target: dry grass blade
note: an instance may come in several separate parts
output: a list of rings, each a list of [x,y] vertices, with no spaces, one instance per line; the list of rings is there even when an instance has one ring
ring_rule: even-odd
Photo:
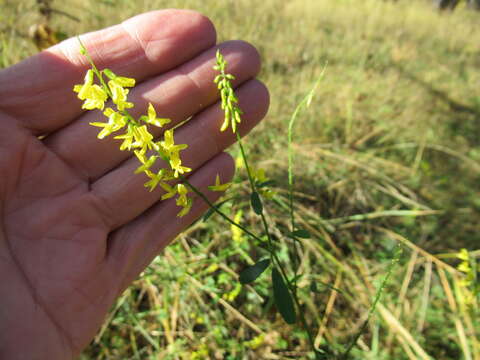
[[[405,341],[415,352],[419,359],[426,360],[433,360],[422,347],[415,341],[414,337],[398,320],[384,305],[378,304],[377,308],[380,314],[388,325],[390,329],[394,331],[405,340]]]
[[[464,326],[460,319],[459,310],[455,298],[444,270],[437,265],[437,271],[439,275],[441,283],[447,297],[449,305],[452,311],[453,315],[453,319],[462,350],[466,360],[472,360],[472,355],[468,343]]]

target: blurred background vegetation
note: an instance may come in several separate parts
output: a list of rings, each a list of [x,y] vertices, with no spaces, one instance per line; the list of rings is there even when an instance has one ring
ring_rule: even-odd
[[[271,107],[266,120],[246,139],[251,159],[277,182],[275,199],[265,206],[279,244],[289,245],[281,233],[289,226],[285,210],[287,169],[286,130],[290,115],[325,67],[325,72],[313,103],[298,121],[294,139],[297,211],[302,225],[313,235],[302,243],[302,300],[316,335],[316,344],[334,357],[344,351],[365,320],[378,287],[399,244],[404,250],[369,324],[348,359],[402,360],[407,359],[480,359],[477,269],[480,235],[480,95],[480,14],[461,1],[454,11],[437,11],[432,1],[332,0],[202,0],[72,0],[66,1],[0,0],[0,67],[7,67],[37,52],[39,48],[57,40],[112,25],[141,12],[164,8],[189,8],[205,13],[216,25],[219,40],[244,39],[257,46],[263,58],[261,78],[271,91]],[[197,222],[162,253],[121,297],[90,347],[81,355],[84,359],[309,359],[306,336],[300,331],[284,324],[273,308],[268,277],[261,278],[252,286],[240,286],[236,274],[263,253],[215,216],[206,222]],[[234,192],[236,199],[225,204],[223,209],[260,233],[261,225],[240,195],[247,192],[246,178],[239,174]],[[281,246],[283,259],[287,259],[287,246]],[[318,285],[314,292],[309,287],[312,279]]]

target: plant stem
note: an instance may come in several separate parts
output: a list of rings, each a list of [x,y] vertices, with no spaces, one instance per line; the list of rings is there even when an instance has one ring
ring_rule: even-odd
[[[307,333],[310,345],[315,354],[316,352],[314,339],[301,308],[300,302],[297,295],[297,289],[296,284],[292,285],[280,260],[275,252],[267,221],[264,214],[263,209],[260,215],[268,241],[269,251],[272,263],[279,269],[281,274],[288,289],[289,290],[297,308],[303,328]],[[242,144],[241,138],[238,132],[236,134],[242,157],[246,168],[252,191],[256,192],[256,188],[248,165],[247,157]],[[292,226],[292,231],[294,231],[293,224],[293,200],[291,200]],[[295,256],[298,256],[298,251],[295,247]],[[295,265],[295,276],[297,270]]]
[[[394,266],[399,262],[401,255],[403,251],[400,244],[396,246],[399,247],[398,248],[390,262],[387,269],[387,273],[381,283],[375,295],[375,297],[371,306],[368,313],[367,318],[360,329],[355,336],[346,350],[342,355],[341,359],[346,360],[349,354],[353,348],[356,344],[358,340],[365,330],[368,324],[370,319],[374,312],[382,294],[384,289],[387,284],[390,277],[393,271]]]
[[[288,181],[289,203],[289,210],[291,226],[291,232],[295,231],[295,221],[293,201],[294,200],[293,191],[293,150],[292,146],[293,138],[293,127],[301,109],[309,106],[318,85],[327,67],[325,66],[313,87],[296,107],[289,121],[288,128]],[[300,262],[300,258],[298,246],[299,244],[298,238],[292,237],[294,246],[294,278],[296,279]]]
[[[247,174],[250,184],[252,191],[256,192],[256,189],[255,184],[252,177],[246,154],[244,150],[240,134],[238,133],[240,132],[236,132],[237,142],[238,142],[242,157],[243,160],[246,168]]]
[[[210,208],[211,208],[224,219],[232,225],[235,226],[251,237],[258,241],[263,242],[264,242],[260,237],[254,234],[247,229],[241,225],[232,220],[215,206],[203,193],[192,184],[183,176],[181,178],[184,183],[197,195],[208,204]]]

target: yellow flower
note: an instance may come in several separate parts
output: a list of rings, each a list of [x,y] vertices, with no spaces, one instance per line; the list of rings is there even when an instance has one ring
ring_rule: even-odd
[[[120,85],[121,84],[117,81],[118,77],[114,80],[109,80],[108,85],[112,94],[112,101],[116,104],[119,111],[123,111],[127,108],[131,108],[135,105],[134,104],[126,101],[129,90]]]
[[[178,217],[182,217],[186,215],[190,210],[193,203],[192,199],[186,196],[188,195],[189,189],[183,184],[177,184],[176,187],[176,191],[179,196],[176,200],[176,205],[181,207],[183,208],[177,215]]]
[[[241,110],[237,107],[235,112],[234,112],[232,120],[231,119],[232,125],[232,132],[235,133],[236,131],[236,124],[241,122],[241,117],[240,115],[242,114]]]
[[[149,159],[145,161],[141,161],[142,163],[142,165],[136,169],[134,173],[137,174],[143,172],[147,173],[151,173],[149,170],[153,165],[155,162],[157,158],[157,156],[152,155]],[[144,160],[146,159],[141,159]]]
[[[85,101],[82,107],[83,109],[92,110],[96,108],[103,110],[105,101],[109,98],[107,94],[99,85],[93,84],[93,79],[94,75],[93,70],[89,69],[86,74],[85,79],[83,85],[75,85],[73,90],[78,93],[78,98]]]
[[[167,192],[161,197],[161,200],[164,200],[172,197],[176,195],[177,191],[177,187],[173,187],[166,183],[160,183],[161,187]]]
[[[166,118],[157,118],[155,109],[151,103],[149,103],[148,110],[148,116],[142,115],[139,119],[140,121],[144,121],[150,124],[158,127],[162,127],[166,124],[171,122],[171,120]]]
[[[148,188],[149,188],[150,192],[154,190],[158,185],[159,183],[163,188],[163,183],[160,181],[164,180],[165,169],[160,169],[157,174],[151,173],[153,172],[147,171],[146,173],[150,178],[150,180],[143,185]]]
[[[73,91],[78,93],[78,98],[82,100],[86,99],[87,92],[89,88],[93,85],[93,79],[94,75],[93,71],[90,69],[88,69],[84,79],[84,84],[82,85],[75,85]]]
[[[236,282],[233,289],[229,292],[222,295],[222,298],[230,302],[234,301],[238,296],[239,295],[242,288],[242,286],[240,282]]]
[[[111,124],[107,123],[99,122],[93,122],[88,124],[97,127],[102,127],[103,129],[98,133],[97,137],[100,139],[102,139],[112,133],[112,128]]]
[[[134,87],[135,85],[135,79],[126,77],[116,76],[110,81],[121,87]]]
[[[244,161],[240,153],[235,159],[235,167],[238,169],[244,168],[245,166]]]
[[[172,170],[164,168],[163,170],[164,170],[163,180],[168,181],[173,180],[175,179],[174,172]]]
[[[233,240],[238,243],[243,242],[245,238],[244,239],[243,231],[236,226],[232,225],[231,224],[231,228],[232,236]],[[238,224],[242,221],[243,212],[244,211],[241,210],[237,211],[234,217],[234,222]]]
[[[182,163],[178,153],[174,153],[170,155],[170,157],[169,162],[171,167],[174,172],[174,177],[176,178],[181,174],[187,173],[191,171],[192,169],[188,167],[182,166],[181,163]]]
[[[249,341],[244,342],[244,344],[245,346],[254,350],[258,348],[265,343],[265,334],[262,334],[258,336]]]
[[[189,213],[189,212],[191,209],[193,202],[191,198],[187,198],[187,202],[184,206],[183,204],[183,208],[177,215],[177,217],[182,217]]]
[[[134,150],[134,153],[138,160],[143,164],[145,164],[147,161],[146,154],[138,150]]]
[[[214,263],[212,264],[205,270],[207,274],[210,274],[216,271],[219,267],[217,263]]]
[[[216,175],[215,184],[211,186],[208,186],[208,189],[212,191],[222,192],[227,190],[232,184],[231,182],[223,184],[220,183],[220,178],[218,174]]]
[[[123,128],[127,123],[126,117],[110,108],[108,108],[104,111],[104,115],[108,117],[109,121],[107,123],[99,122],[93,122],[89,124],[97,127],[103,127],[103,129],[98,135],[98,139],[102,139],[110,134]]]
[[[457,253],[457,258],[464,261],[469,261],[469,254],[467,249],[463,248]]]
[[[181,161],[179,152],[187,148],[189,146],[186,144],[181,144],[177,145],[174,142],[173,130],[167,130],[164,134],[164,140],[158,143],[162,149],[158,149],[159,152],[168,159],[169,164],[174,172],[174,177],[178,177],[180,173],[183,174],[192,170],[190,168],[183,166]]]
[[[188,188],[183,184],[177,184],[176,186],[179,197],[177,198],[176,203],[179,206],[186,206],[188,202],[187,194],[188,192]]]
[[[112,125],[113,131],[117,131],[123,128],[127,123],[126,117],[120,113],[115,111],[111,108],[108,108],[102,113],[109,118],[109,123],[113,124]]]
[[[92,110],[97,108],[103,111],[105,101],[108,99],[108,96],[103,89],[99,86],[95,84],[89,88],[84,92],[85,96],[85,100],[82,106],[83,109]]]
[[[189,146],[186,144],[175,145],[174,140],[173,129],[169,129],[171,130],[166,130],[164,134],[164,139],[165,140],[160,143],[163,148],[168,154],[172,154],[177,153],[182,150],[186,149]]]
[[[155,146],[152,140],[153,140],[153,135],[150,133],[145,125],[141,126],[138,126],[134,127],[133,131],[133,135],[136,141],[132,145],[132,146],[137,148],[141,148],[141,151],[145,153],[146,151],[151,149]]]
[[[110,79],[119,86],[124,87],[134,87],[135,85],[135,79],[126,77],[118,76],[111,70],[107,68],[101,71]]]
[[[134,137],[133,133],[130,128],[125,134],[113,137],[116,139],[124,140],[120,146],[120,150],[122,151],[127,149],[130,151],[132,147],[134,141]]]

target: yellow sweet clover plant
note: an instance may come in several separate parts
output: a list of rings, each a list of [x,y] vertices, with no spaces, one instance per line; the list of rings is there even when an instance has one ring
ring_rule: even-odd
[[[135,79],[119,76],[109,69],[98,70],[79,38],[80,52],[88,58],[91,68],[86,73],[84,83],[74,86],[73,91],[77,93],[78,98],[84,101],[82,108],[88,110],[101,109],[107,120],[103,122],[93,122],[89,125],[102,128],[96,137],[102,139],[119,132],[113,138],[122,141],[119,147],[121,151],[132,151],[140,163],[134,173],[143,173],[150,179],[143,185],[151,191],[159,187],[165,191],[160,200],[176,197],[175,202],[181,209],[176,216],[182,217],[189,213],[193,203],[192,192],[205,201],[210,207],[207,217],[215,212],[232,225],[233,238],[236,243],[244,241],[242,234],[246,234],[259,243],[264,244],[269,256],[246,268],[239,274],[240,284],[247,284],[256,280],[267,268],[271,268],[271,278],[275,303],[280,314],[289,325],[297,322],[297,313],[303,328],[307,334],[313,352],[320,359],[321,351],[315,349],[313,334],[308,325],[304,314],[300,310],[296,281],[289,277],[284,266],[278,257],[264,212],[262,201],[262,197],[270,199],[276,194],[267,187],[273,182],[267,178],[263,169],[254,169],[249,166],[238,129],[242,114],[231,81],[236,78],[226,71],[227,63],[220,51],[216,51],[216,63],[213,69],[219,72],[214,81],[218,88],[221,99],[221,107],[224,112],[224,121],[219,130],[224,132],[229,127],[236,136],[240,149],[242,162],[240,166],[246,169],[252,193],[250,199],[252,208],[262,221],[266,236],[262,237],[256,235],[240,224],[243,211],[238,211],[233,220],[219,210],[220,205],[216,206],[200,191],[191,184],[185,176],[193,170],[182,164],[181,152],[187,148],[188,144],[176,144],[174,140],[174,128],[166,129],[163,133],[163,139],[156,141],[149,129],[150,125],[161,128],[170,123],[170,119],[158,117],[153,105],[148,103],[147,114],[135,118],[127,111],[135,106],[128,99],[129,89],[135,86]],[[222,183],[218,173],[213,184],[207,188],[211,191],[225,192],[232,183]],[[288,235],[295,239],[310,236],[305,230],[299,229]],[[238,283],[233,291],[225,296],[230,302],[239,294],[241,287]],[[167,167],[154,170],[158,159],[165,161]],[[105,109],[105,104],[110,99],[113,104]],[[202,351],[197,354],[192,354],[192,358],[204,355]],[[170,181],[177,181],[173,186]],[[298,277],[295,272],[293,279]]]
[[[148,129],[148,125],[161,128],[170,123],[170,119],[157,117],[156,111],[152,103],[148,104],[147,114],[136,119],[126,110],[134,107],[133,103],[128,101],[129,88],[134,87],[136,83],[135,79],[116,75],[111,69],[98,70],[81,41],[81,53],[87,57],[92,68],[87,70],[83,84],[74,85],[73,91],[77,93],[78,98],[84,101],[82,108],[88,110],[100,109],[109,121],[103,122],[91,122],[90,125],[101,128],[97,136],[101,140],[123,129],[124,133],[113,137],[121,141],[120,150],[133,151],[141,165],[136,169],[135,174],[144,173],[150,180],[144,184],[151,192],[159,185],[167,192],[162,196],[162,200],[178,195],[176,202],[182,209],[177,215],[181,217],[187,214],[191,208],[193,203],[192,198],[187,196],[190,189],[182,183],[172,186],[166,182],[177,179],[193,170],[183,165],[180,152],[189,146],[185,144],[176,144],[174,140],[174,129],[165,130],[161,141],[154,141],[154,137]],[[242,111],[238,106],[238,100],[234,92],[230,81],[234,79],[233,75],[226,73],[226,67],[227,63],[219,51],[217,51],[215,69],[221,73],[213,80],[217,84],[222,100],[222,108],[225,112],[225,120],[220,131],[224,131],[230,126],[235,134],[236,125],[240,123]],[[221,183],[218,173],[214,185],[208,186],[209,190],[223,192],[229,188],[231,183]],[[151,171],[159,157],[169,163],[170,169],[163,168],[155,172]],[[110,98],[116,109],[109,107],[104,110],[105,104]],[[153,155],[147,156],[147,151],[153,151]],[[95,75],[99,83],[95,83]]]

